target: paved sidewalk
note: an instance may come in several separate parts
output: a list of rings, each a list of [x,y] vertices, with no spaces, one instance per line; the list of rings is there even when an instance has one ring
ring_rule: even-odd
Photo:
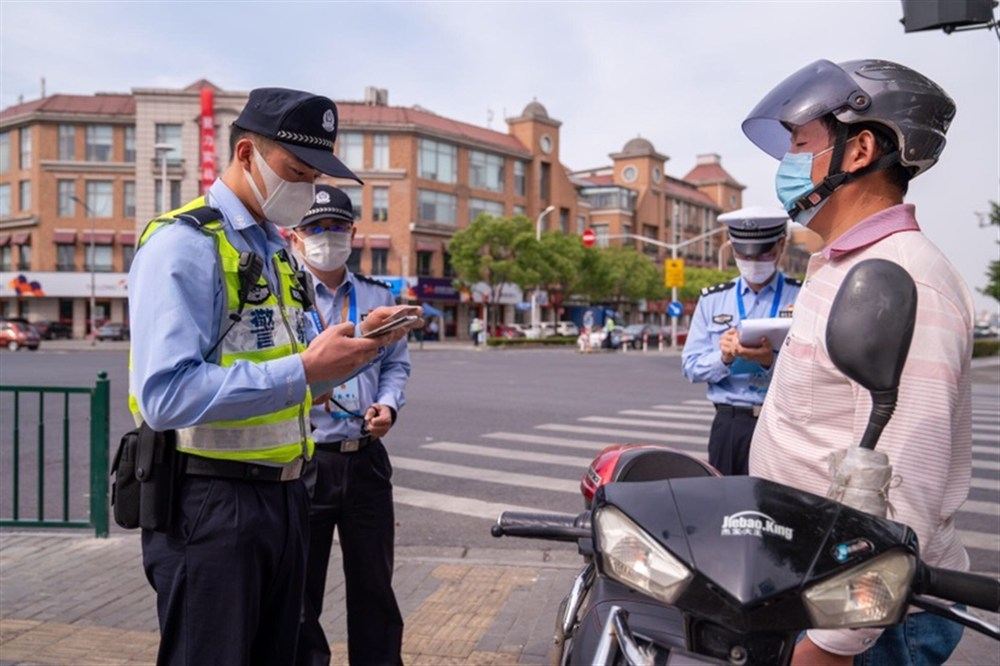
[[[154,596],[142,572],[139,537],[136,533],[100,540],[75,535],[0,532],[0,664],[153,664],[158,641]],[[394,585],[405,621],[404,660],[410,666],[458,664],[548,664],[556,609],[582,562],[572,551],[554,551],[409,547],[397,549]],[[334,644],[333,664],[346,664],[346,625],[341,561],[332,559],[323,622]]]
[[[158,639],[154,596],[141,571],[139,534],[130,534],[102,540],[68,534],[0,532],[0,664],[90,665],[154,663]],[[571,551],[406,547],[397,549],[394,585],[405,621],[404,660],[410,666],[549,664],[556,608],[580,566],[581,559]],[[333,642],[333,664],[346,664],[345,608],[340,559],[332,559],[323,622]],[[998,643],[969,630],[948,663],[961,666],[1000,663]],[[998,622],[996,614],[979,614],[992,623]]]

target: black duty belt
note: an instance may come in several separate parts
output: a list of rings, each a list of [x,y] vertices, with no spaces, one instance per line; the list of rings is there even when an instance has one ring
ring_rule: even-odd
[[[350,453],[357,452],[373,442],[377,441],[377,438],[366,435],[356,439],[347,439],[335,442],[316,442],[317,447],[327,450],[343,453]]]
[[[759,417],[761,410],[761,405],[747,406],[736,406],[725,404],[715,403],[716,412],[718,413],[730,416],[743,415],[749,415],[755,418]]]
[[[215,477],[253,481],[262,481],[279,482],[296,480],[302,475],[303,461],[301,457],[286,465],[275,466],[228,460],[213,459],[194,455],[183,455],[184,472],[189,475]]]

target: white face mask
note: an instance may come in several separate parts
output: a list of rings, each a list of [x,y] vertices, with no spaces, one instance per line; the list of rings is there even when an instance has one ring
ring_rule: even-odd
[[[326,271],[336,270],[344,266],[349,257],[352,250],[351,245],[351,234],[339,232],[325,232],[319,234],[311,235],[301,239],[303,244],[302,258],[311,266],[319,270]]]
[[[747,282],[758,285],[764,284],[769,278],[773,276],[776,270],[776,261],[758,261],[742,259],[737,257],[735,260],[738,268],[742,276]]]
[[[267,193],[266,199],[261,193],[249,171],[244,170],[244,176],[249,184],[266,219],[281,227],[291,228],[299,224],[312,205],[315,197],[315,184],[310,182],[292,182],[286,181],[276,174],[254,146],[254,160],[262,177]]]

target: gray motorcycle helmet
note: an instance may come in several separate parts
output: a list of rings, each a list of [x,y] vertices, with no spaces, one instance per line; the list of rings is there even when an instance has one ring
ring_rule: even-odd
[[[743,131],[752,143],[779,160],[790,148],[791,127],[804,124],[830,113],[847,125],[864,122],[878,123],[890,129],[896,136],[899,149],[898,162],[909,170],[912,178],[933,166],[944,148],[946,132],[955,114],[955,103],[942,88],[918,72],[893,62],[873,59],[862,59],[835,64],[827,60],[819,60],[797,71],[772,89],[752,110],[742,124]]]

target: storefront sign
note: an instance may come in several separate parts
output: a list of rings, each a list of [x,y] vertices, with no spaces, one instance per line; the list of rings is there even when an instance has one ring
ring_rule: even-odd
[[[522,289],[518,285],[511,283],[504,283],[494,288],[484,282],[480,282],[473,285],[471,290],[472,294],[472,300],[476,303],[481,303],[485,302],[490,304],[513,305],[525,301]]]
[[[459,291],[455,287],[451,278],[418,277],[415,296],[419,300],[425,300],[459,302]]]
[[[57,298],[90,297],[91,291],[91,274],[86,272],[32,272],[0,272],[0,297],[7,298],[21,297],[26,298],[36,298],[40,297]],[[126,298],[128,294],[127,289],[127,273],[94,273],[94,295],[103,298]]]

